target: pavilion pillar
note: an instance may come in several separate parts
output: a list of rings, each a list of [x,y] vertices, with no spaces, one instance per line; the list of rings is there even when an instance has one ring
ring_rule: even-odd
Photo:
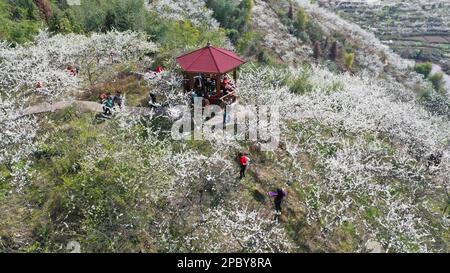
[[[216,92],[220,98],[221,95],[220,84],[221,76],[222,75],[218,74],[216,76]]]
[[[194,87],[194,79],[192,74],[190,73],[188,73],[189,85],[189,91],[188,89],[189,93]]]
[[[234,69],[233,74],[233,79],[236,84],[237,80],[237,69],[238,68]]]

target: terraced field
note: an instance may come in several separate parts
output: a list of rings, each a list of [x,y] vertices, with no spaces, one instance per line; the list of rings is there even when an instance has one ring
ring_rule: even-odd
[[[350,20],[375,33],[384,43],[388,44],[396,51],[404,57],[420,60],[429,60],[442,66],[444,71],[450,72],[450,2],[445,0],[435,0],[425,1],[415,0],[407,1],[393,0],[385,1],[381,0],[369,1],[361,1],[357,0],[351,1],[322,0],[318,3],[323,7],[336,11],[343,17]]]

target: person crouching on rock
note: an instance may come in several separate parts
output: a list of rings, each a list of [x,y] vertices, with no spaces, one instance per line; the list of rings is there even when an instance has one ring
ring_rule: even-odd
[[[106,97],[103,102],[103,114],[108,116],[112,115],[112,109],[114,105],[114,100],[110,93],[109,92],[106,96]]]

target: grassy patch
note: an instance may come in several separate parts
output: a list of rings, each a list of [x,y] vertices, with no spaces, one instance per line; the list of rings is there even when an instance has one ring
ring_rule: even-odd
[[[118,75],[115,79],[102,83],[97,84],[90,87],[89,91],[81,95],[80,100],[98,101],[100,94],[105,93],[106,95],[109,91],[113,96],[119,90],[125,97],[127,106],[146,106],[148,100],[149,88],[144,80],[138,76],[134,74],[123,73],[122,75]]]
[[[311,81],[310,80],[310,71],[305,69],[300,75],[293,79],[291,79],[288,83],[289,88],[292,93],[302,95],[312,91],[313,87],[313,85]]]

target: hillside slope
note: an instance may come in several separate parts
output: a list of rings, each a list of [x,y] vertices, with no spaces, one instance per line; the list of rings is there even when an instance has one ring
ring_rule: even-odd
[[[238,14],[245,13],[250,20],[242,22],[236,19],[244,33],[217,25],[221,20],[217,10],[206,10],[214,1],[183,1],[165,0],[146,5],[144,10],[163,26],[146,33],[131,31],[109,31],[89,35],[40,33],[32,43],[12,47],[6,42],[0,45],[0,131],[0,219],[0,250],[6,252],[68,252],[73,242],[79,243],[83,252],[437,252],[449,252],[450,122],[446,112],[434,112],[419,100],[419,92],[431,87],[406,62],[383,46],[374,36],[336,16],[304,1],[293,1],[293,11],[304,10],[310,19],[304,35],[295,31],[295,19],[288,20],[289,1],[237,1],[232,8]],[[232,116],[256,106],[269,106],[279,112],[278,126],[271,131],[263,123],[259,129],[278,144],[274,150],[266,150],[268,139],[252,140],[226,136],[216,131],[203,140],[174,140],[170,130],[179,120],[179,105],[186,105],[191,99],[182,89],[180,70],[173,65],[173,57],[191,48],[202,46],[214,36],[216,44],[229,47],[230,40],[250,61],[238,72],[239,105],[230,112]],[[76,107],[69,107],[57,112],[28,116],[20,116],[21,109],[37,103],[92,98],[103,91],[124,91],[126,107],[109,120],[99,123],[95,114]],[[168,114],[164,117],[137,115],[126,108],[141,105],[151,90],[165,106]],[[273,200],[266,193],[283,187],[287,192],[280,223],[274,221]],[[350,69],[341,58],[330,59],[329,54],[333,41],[339,41],[342,49],[354,53],[355,65]],[[250,158],[247,177],[239,180],[238,152],[246,151]],[[157,76],[147,73],[149,66],[165,63],[166,70]],[[65,71],[67,64],[80,66],[80,73],[75,77]],[[314,42],[319,42],[324,51],[320,58],[314,57]],[[319,29],[322,36],[313,36]]]

